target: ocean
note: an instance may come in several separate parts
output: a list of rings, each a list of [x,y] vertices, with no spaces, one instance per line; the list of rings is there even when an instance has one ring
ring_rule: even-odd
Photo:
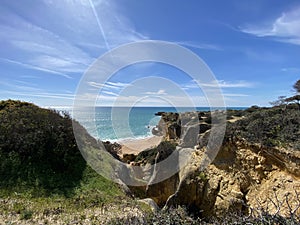
[[[163,112],[183,112],[194,111],[194,108],[184,108],[162,107],[134,107],[130,108],[124,107],[95,107],[95,119],[96,131],[92,129],[92,121],[85,119],[79,121],[87,130],[91,135],[97,139],[104,141],[111,141],[111,142],[129,139],[140,139],[152,136],[151,129],[157,125],[160,119],[160,116],[155,116],[155,113],[162,111]],[[208,111],[211,109],[208,107],[197,107],[196,109],[199,111]],[[229,109],[244,109],[246,108],[240,107],[230,107]]]

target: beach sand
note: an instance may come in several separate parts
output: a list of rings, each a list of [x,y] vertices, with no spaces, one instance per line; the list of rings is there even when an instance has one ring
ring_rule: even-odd
[[[122,146],[122,155],[125,154],[133,154],[137,155],[140,152],[148,148],[154,147],[158,145],[161,141],[162,140],[162,136],[151,136],[151,137],[140,139],[127,140],[119,142]]]

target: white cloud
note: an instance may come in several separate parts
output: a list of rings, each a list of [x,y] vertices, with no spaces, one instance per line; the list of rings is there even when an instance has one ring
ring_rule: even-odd
[[[82,71],[87,68],[94,59],[89,56],[89,55],[78,48],[72,45],[65,40],[62,40],[60,37],[56,38],[54,34],[49,35],[49,32],[44,30],[43,32],[39,34],[33,29],[32,32],[34,33],[32,36],[33,40],[12,40],[11,44],[18,48],[27,52],[33,55],[33,59],[29,61],[34,65],[43,65],[50,68],[67,71],[73,72],[77,72],[77,70]],[[37,35],[45,35],[43,40],[34,40],[38,39]]]
[[[47,72],[49,71],[58,72],[55,74],[64,73],[83,72],[93,60],[89,55],[66,40],[46,29],[42,28],[23,19],[18,17],[17,15],[11,15],[13,21],[17,21],[18,26],[0,25],[0,38],[14,47],[14,55],[9,60],[17,62],[26,65],[32,69],[43,68],[41,71]],[[64,62],[64,65],[61,63]],[[1,58],[7,57],[5,56]]]
[[[105,90],[111,90],[109,91],[116,90],[121,90],[126,87],[130,85],[131,84],[119,82],[113,82],[109,81],[105,83],[104,84],[91,81],[87,83],[91,86],[99,89],[102,88]]]
[[[55,70],[67,73],[83,73],[88,66],[89,65],[84,65],[80,63],[78,63],[71,59],[70,60],[66,59],[63,59],[59,57],[55,57],[44,55],[42,56],[40,56],[34,59],[29,61],[31,63],[34,65],[43,65],[50,69],[50,68],[54,68]]]
[[[32,69],[40,71],[49,73],[62,76],[66,78],[71,79],[71,76],[68,75],[64,73],[59,72],[49,69],[38,66],[36,66],[29,64],[20,62],[13,60],[0,58],[0,60],[10,63],[16,64],[23,67],[28,69]]]
[[[217,50],[219,51],[223,49],[219,46],[211,44],[202,43],[198,43],[190,41],[175,41],[175,43],[188,47],[200,49]]]
[[[143,34],[138,32],[135,28],[133,24],[124,16],[122,14],[116,5],[115,1],[109,0],[105,0],[107,1],[103,1],[103,4],[99,4],[96,8],[97,13],[100,17],[100,21],[102,25],[105,34],[110,47],[115,47],[122,44],[135,41],[144,40],[149,38]]]
[[[44,92],[39,93],[27,92],[28,93],[24,92],[8,91],[4,91],[11,94],[12,95],[20,96],[31,97],[47,98],[52,99],[65,99],[72,100],[74,99],[74,95],[73,94],[55,93],[50,93]]]
[[[183,89],[186,90],[193,89],[197,89],[201,88],[201,86],[205,87],[214,88],[249,88],[254,87],[254,84],[246,81],[229,81],[219,80],[214,82],[208,83],[204,83],[200,81],[199,82],[200,86],[197,85],[196,81],[191,82],[187,84],[183,85]]]
[[[150,95],[166,95],[166,93],[167,95],[166,90],[161,89],[156,92],[150,92],[152,91],[145,92],[145,94]]]
[[[113,96],[117,96],[119,95],[115,93],[110,91],[102,91],[102,93]]]
[[[104,87],[104,84],[102,84],[95,82],[89,81],[91,82],[88,82],[89,85],[96,88],[100,88]]]
[[[252,34],[259,37],[273,37],[275,40],[294,44],[299,45],[300,45],[300,7],[298,7],[294,9],[287,12],[282,13],[282,15],[277,18],[266,25],[260,25],[252,26],[254,25],[246,26],[241,28],[241,31],[247,33]]]
[[[112,82],[108,81],[110,82],[106,82],[106,86],[107,88],[120,89],[125,87],[131,84],[119,82]]]
[[[218,87],[218,86],[222,88],[250,88],[254,86],[254,84],[246,81],[226,82],[228,81],[220,80],[215,83],[207,84],[203,84],[204,86],[211,87]]]
[[[4,15],[0,18],[0,41],[7,44],[13,48],[10,58],[0,53],[0,57],[16,62],[25,67],[51,73],[59,75],[73,73],[83,73],[94,60],[91,55],[101,55],[106,51],[105,42],[109,43],[109,48],[115,47],[120,44],[148,38],[136,31],[132,24],[124,17],[121,14],[113,1],[104,0],[98,1],[81,0],[79,1],[67,0],[57,1],[45,0],[39,2],[36,7],[38,9],[33,15],[30,7],[24,7],[17,12],[6,10]],[[101,25],[103,28],[103,35],[98,28],[97,19],[94,15],[100,16]],[[91,1],[93,4],[96,14],[93,13]],[[51,19],[39,19],[47,17]]]
[[[130,95],[132,96],[112,96],[100,95],[102,96],[98,96],[96,105],[107,106],[128,106],[128,107],[138,104],[136,105],[143,106],[170,106],[172,105],[178,107],[191,107],[200,105],[207,105],[207,101],[205,97],[203,96],[176,96],[170,95],[163,97],[151,96]],[[214,103],[218,104],[220,101],[216,99]]]

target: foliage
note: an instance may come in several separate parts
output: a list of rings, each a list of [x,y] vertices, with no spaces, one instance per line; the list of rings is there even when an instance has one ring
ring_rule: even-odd
[[[300,93],[300,80],[296,81],[296,82],[293,86],[293,87],[297,93]]]
[[[73,134],[72,121],[68,114],[40,108],[32,104],[18,101],[9,100],[0,102],[0,187],[4,188],[27,187],[32,189],[39,188],[45,189],[45,191],[63,192],[66,194],[67,190],[77,185],[81,178],[86,164],[79,151]]]
[[[293,86],[293,87],[295,91],[296,92],[296,95],[295,95],[291,97],[286,98],[286,96],[280,96],[279,95],[278,100],[270,102],[271,105],[276,106],[281,106],[291,103],[297,103],[299,106],[300,96],[299,94],[297,94],[298,93],[300,93],[300,80],[298,80]],[[300,109],[300,106],[299,107]]]
[[[300,223],[299,218],[295,217],[289,217],[285,218],[277,214],[272,215],[267,213],[263,211],[260,211],[260,216],[245,215],[233,213],[229,214],[222,218],[217,218],[213,217],[207,220],[203,220],[197,217],[193,217],[193,215],[189,215],[184,207],[179,206],[176,208],[171,208],[164,210],[159,211],[153,214],[143,218],[133,217],[129,218],[125,218],[121,220],[112,220],[109,224],[142,224],[146,225],[150,224],[159,225],[173,225],[178,224],[197,225],[195,224],[204,225],[209,225],[213,224],[217,225],[226,224],[232,224],[249,225],[247,224],[260,225],[278,224],[287,225],[295,225]]]
[[[198,176],[201,180],[202,182],[206,182],[208,179],[207,174],[203,172],[200,172]]]
[[[51,110],[43,109],[29,103],[9,100],[0,102],[0,207],[1,217],[7,217],[9,222],[11,217],[30,221],[39,216],[46,218],[50,216],[73,213],[78,213],[84,210],[95,207],[101,207],[105,204],[111,204],[117,200],[127,198],[121,190],[119,186],[113,182],[106,179],[99,175],[86,164],[78,148],[73,134],[72,121],[69,115]],[[85,132],[85,138],[88,138],[89,142],[97,142],[92,137],[88,135],[83,127],[76,123],[82,132]],[[130,203],[130,198],[126,200]],[[23,224],[26,222],[19,222]]]
[[[285,104],[286,102],[286,96],[279,96],[277,100],[271,102],[269,103],[273,106],[280,106]]]
[[[291,104],[285,108],[283,108],[278,106],[270,108],[251,108],[246,110],[245,117],[239,120],[232,124],[228,124],[226,134],[226,138],[235,138],[233,137],[243,138],[252,143],[259,143],[265,146],[287,146],[296,149],[300,150],[300,142],[299,138],[300,132],[300,111],[297,104]]]
[[[285,99],[285,102],[290,103],[297,102],[299,104],[300,99],[300,95],[296,95]]]

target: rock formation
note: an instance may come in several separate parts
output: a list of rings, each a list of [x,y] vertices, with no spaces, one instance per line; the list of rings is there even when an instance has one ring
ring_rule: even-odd
[[[234,130],[230,124],[222,146],[213,162],[204,169],[200,166],[204,157],[212,125],[210,112],[174,113],[166,113],[160,112],[161,120],[156,128],[157,133],[164,135],[164,140],[178,144],[176,151],[188,151],[192,157],[188,164],[181,171],[164,181],[144,187],[142,197],[150,197],[161,207],[169,207],[179,205],[184,205],[192,212],[206,218],[213,216],[219,217],[229,213],[239,213],[257,215],[263,211],[272,214],[279,214],[283,216],[287,216],[292,213],[300,215],[300,151],[276,146],[271,147],[256,143],[252,143],[232,133],[230,129]],[[243,115],[239,112],[231,112],[227,115],[228,123],[233,124],[237,121],[244,119],[247,115]]]

